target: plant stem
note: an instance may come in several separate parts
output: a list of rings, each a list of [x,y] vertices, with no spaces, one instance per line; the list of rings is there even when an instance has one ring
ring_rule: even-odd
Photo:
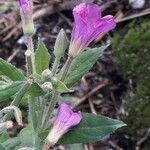
[[[32,73],[35,74],[36,73],[35,64],[35,60],[34,49],[32,36],[28,36],[27,41],[28,39],[27,46],[28,50],[32,51],[31,52],[31,57],[32,69]]]
[[[60,77],[60,80],[63,81],[64,81],[66,77],[71,64],[73,60],[73,58],[69,56],[68,57],[68,58],[63,68],[62,69],[62,73]]]
[[[31,124],[32,124],[34,131],[36,128],[37,120],[36,115],[35,102],[35,101],[34,97],[30,96],[28,97],[29,111],[29,119],[31,120]]]
[[[35,105],[35,101],[34,97],[28,96],[28,100],[29,112],[29,119],[31,123],[32,127],[33,135],[32,134],[33,138],[33,145],[35,149],[37,145],[36,137],[36,133],[37,121],[36,112]]]
[[[32,35],[30,36],[28,36],[27,41],[28,39],[27,46],[28,50],[27,50],[29,54],[28,56],[26,53],[26,59],[27,63],[26,61],[27,67],[27,75],[28,77],[33,74],[36,74],[35,63],[34,49]],[[35,106],[35,101],[34,97],[28,96],[28,100],[29,112],[29,118],[31,122],[33,133],[33,145],[35,149],[37,143],[36,142],[36,134],[37,120]]]
[[[44,117],[43,118],[41,127],[42,125],[42,128],[45,124],[45,120],[46,122],[47,120],[51,115],[54,109],[57,102],[58,94],[58,92],[56,91],[54,91],[53,95],[50,102],[49,103],[47,110]]]
[[[60,59],[56,57],[52,68],[52,74],[55,76],[57,72],[58,67],[59,65]]]

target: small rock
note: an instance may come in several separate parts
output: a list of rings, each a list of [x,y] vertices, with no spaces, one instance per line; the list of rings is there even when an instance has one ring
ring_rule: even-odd
[[[133,7],[132,8],[136,9],[140,9],[144,7],[145,3],[145,0],[129,0],[129,4]]]

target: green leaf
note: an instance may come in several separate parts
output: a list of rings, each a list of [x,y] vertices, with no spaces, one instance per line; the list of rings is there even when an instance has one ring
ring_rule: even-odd
[[[107,44],[106,46],[102,46],[99,48],[88,49],[88,50],[84,52],[75,59],[70,68],[68,72],[68,74],[66,78],[64,83],[68,86],[66,87],[71,87],[73,85],[83,77],[92,67],[96,62],[99,57],[102,56],[103,52],[108,46]]]
[[[100,46],[102,47],[89,49],[88,50],[84,52],[75,59],[70,68],[68,72],[67,78],[66,78],[64,83],[68,86],[66,87],[70,87],[72,86],[84,76],[92,67],[96,62],[99,57],[102,56],[103,52],[109,45],[104,45],[106,46]]]
[[[32,96],[36,96],[34,97],[39,96],[40,96],[44,94],[44,92],[40,86],[36,83],[34,82],[29,89],[28,93]]]
[[[68,89],[66,85],[62,82],[59,80],[58,79],[56,84],[53,84],[54,89],[58,92],[63,93],[73,92],[71,91],[73,90]]]
[[[9,139],[9,136],[7,132],[3,133],[0,135],[0,143],[2,143]],[[0,148],[0,150],[1,150],[1,149]]]
[[[0,81],[0,90],[4,89],[10,85],[12,84],[4,81]]]
[[[87,113],[85,114],[84,114],[81,122],[77,127],[73,129],[69,132],[64,135],[60,140],[59,143],[62,144],[66,144],[81,143],[85,143],[99,140],[106,136],[107,135],[112,133],[117,129],[123,126],[125,126],[125,124],[121,121],[113,119],[99,115],[91,114]]]
[[[21,144],[21,140],[20,137],[14,137],[16,138],[9,139],[0,145],[7,150],[13,150],[18,146]],[[3,150],[3,149],[2,148],[2,150]]]
[[[1,74],[2,74],[8,77],[13,81],[18,81],[25,80],[25,77],[21,71],[19,70],[14,66],[9,63],[8,63],[4,60],[0,58],[0,70]]]
[[[37,51],[35,53],[35,58],[36,72],[39,74],[41,74],[43,70],[47,69],[48,68],[49,68],[50,55],[47,49],[42,41],[40,39],[39,44]]]
[[[112,133],[117,129],[123,126],[126,126],[126,124],[125,124],[121,121],[113,119],[99,115],[92,114],[88,113],[84,113],[86,114],[83,114],[83,117],[80,124],[76,127],[72,129],[61,138],[58,142],[60,144],[69,144],[82,143],[86,143],[100,140],[101,139],[107,135],[111,134]],[[39,136],[40,138],[44,140],[48,134],[50,130],[46,130],[46,131],[40,133]]]
[[[10,85],[5,88],[1,89],[0,90],[0,102],[5,100],[9,98],[18,92],[23,85],[24,82],[22,81],[16,81],[14,82]]]

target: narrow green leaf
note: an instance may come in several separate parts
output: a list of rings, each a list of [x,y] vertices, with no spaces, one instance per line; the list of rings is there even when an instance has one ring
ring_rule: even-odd
[[[24,82],[22,81],[16,81],[14,82],[10,85],[5,88],[1,89],[0,90],[0,102],[6,100],[18,92],[21,87],[22,87]]]
[[[4,60],[0,58],[0,70],[1,74],[5,75],[6,76],[12,80],[14,81],[18,81],[25,80],[25,77],[21,71],[19,70],[14,66],[9,63],[8,63]]]
[[[83,118],[81,122],[77,127],[73,129],[69,132],[64,135],[60,140],[59,143],[62,144],[66,144],[81,143],[85,143],[99,140],[103,138],[105,136],[112,133],[117,129],[123,126],[125,126],[125,124],[121,121],[113,119],[99,115],[91,114],[87,113],[83,115]]]
[[[35,54],[35,58],[36,72],[39,74],[41,74],[43,70],[47,69],[48,68],[49,68],[50,55],[47,49],[42,41],[40,39],[38,48]]]
[[[66,85],[62,82],[59,80],[57,80],[57,83],[53,85],[55,90],[58,92],[63,93],[67,93],[73,91],[69,89],[68,89]]]
[[[92,67],[96,62],[99,57],[102,56],[103,52],[108,46],[108,45],[104,46],[103,46],[99,48],[88,49],[88,50],[84,52],[75,59],[70,68],[68,72],[67,78],[66,78],[64,83],[68,86],[66,87],[71,87],[73,85],[83,77]]]

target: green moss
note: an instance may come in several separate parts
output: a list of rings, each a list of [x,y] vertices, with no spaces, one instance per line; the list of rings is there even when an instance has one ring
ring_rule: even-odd
[[[135,22],[128,24],[123,28],[117,30],[112,40],[112,45],[114,52],[114,56],[120,65],[121,66],[121,70],[128,78],[132,79],[132,80],[136,86],[134,90],[133,89],[134,96],[133,96],[129,98],[127,103],[126,110],[128,113],[128,115],[125,120],[128,126],[127,128],[127,132],[133,135],[134,135],[135,139],[138,139],[139,135],[140,137],[144,135],[146,129],[149,128],[150,118],[150,20],[146,19],[142,19]]]

